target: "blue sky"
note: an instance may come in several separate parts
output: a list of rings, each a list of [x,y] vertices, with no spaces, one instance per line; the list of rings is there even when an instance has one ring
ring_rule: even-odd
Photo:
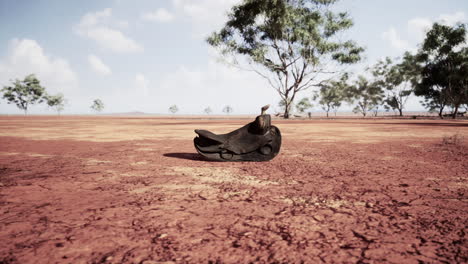
[[[72,1],[50,0],[0,0],[0,86],[8,85],[12,79],[21,78],[30,73],[35,73],[50,93],[62,92],[68,100],[64,113],[75,114],[91,113],[90,106],[94,98],[101,98],[108,113],[138,111],[167,114],[169,106],[177,104],[181,114],[202,114],[204,108],[209,106],[215,114],[220,114],[224,105],[232,105],[235,114],[255,114],[263,104],[277,105],[279,98],[263,79],[254,73],[233,68],[219,62],[219,55],[205,43],[205,39],[211,32],[220,28],[223,24],[227,10],[241,0],[148,0],[132,1],[128,0]],[[451,24],[459,21],[468,23],[468,1],[456,0],[415,0],[409,1],[343,0],[333,8],[348,11],[356,24],[346,35],[366,48],[364,61],[352,69],[358,73],[365,67],[386,56],[395,57],[407,50],[414,50],[423,39],[424,31],[435,21]],[[0,99],[0,113],[16,114],[22,111]],[[31,108],[30,113],[42,114],[53,113],[42,104]],[[417,98],[412,98],[407,105],[407,110],[422,110]],[[300,93],[299,98],[311,95],[312,89]]]

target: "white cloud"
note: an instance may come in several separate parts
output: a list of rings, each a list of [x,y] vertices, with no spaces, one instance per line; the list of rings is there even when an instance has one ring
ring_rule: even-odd
[[[430,19],[426,18],[414,18],[408,21],[408,32],[413,35],[414,35],[419,38],[422,38],[431,27],[433,23]]]
[[[406,41],[402,39],[401,39],[396,30],[394,27],[390,27],[388,30],[382,33],[382,38],[385,40],[389,41],[392,46],[397,49],[402,50],[407,50],[409,47],[409,43]]]
[[[137,73],[135,79],[135,84],[138,91],[142,93],[142,95],[148,95],[148,88],[149,82],[143,74],[139,73]]]
[[[191,17],[196,20],[203,20],[212,22],[226,19],[226,12],[230,10],[231,7],[241,2],[240,0],[173,0],[173,3],[176,8],[182,11],[187,15]]]
[[[122,53],[126,53],[139,52],[144,51],[142,47],[132,39],[128,38],[120,31],[111,28],[105,27],[97,27],[89,29],[86,33],[86,36],[96,41],[101,47],[110,49],[112,51]]]
[[[80,22],[79,27],[85,28],[90,27],[96,26],[96,25],[104,20],[108,20],[108,18],[110,18],[112,14],[112,10],[111,8],[107,8],[102,11],[100,11],[92,13],[86,13],[82,18]]]
[[[129,26],[129,22],[124,20],[119,20],[121,21],[116,21],[115,23],[117,27],[124,29],[128,29],[130,25]]]
[[[165,9],[163,8],[158,8],[157,10],[153,12],[148,12],[141,15],[143,16],[141,16],[143,20],[161,22],[169,22],[174,20],[174,15]]]
[[[408,21],[408,32],[409,34],[417,37],[417,39],[423,39],[428,30],[430,30],[433,24],[433,23],[437,22],[443,24],[443,25],[454,26],[456,23],[461,22],[463,23],[467,21],[467,18],[464,12],[456,12],[452,14],[441,14],[435,19],[417,17]]]
[[[456,12],[452,14],[442,14],[438,17],[437,21],[445,25],[452,26],[459,22],[466,22],[467,20],[467,18],[464,12]]]
[[[197,35],[203,35],[204,37],[209,33],[220,28],[227,19],[226,15],[233,5],[239,4],[242,0],[172,0],[175,10],[183,16],[189,19],[194,26]]]
[[[67,91],[78,87],[78,79],[75,73],[71,68],[67,60],[58,57],[54,57],[46,54],[43,49],[35,40],[27,39],[13,39],[10,44],[11,47],[9,53],[6,58],[0,61],[0,82],[3,84],[9,83],[13,79],[21,79],[30,74],[35,74],[41,82],[41,84],[47,88],[48,92],[53,93]]]
[[[219,63],[213,55],[207,65],[197,67],[180,65],[177,70],[165,75],[155,86],[154,97],[157,102],[152,104],[160,107],[159,112],[166,113],[169,106],[174,104],[178,105],[182,114],[203,114],[203,108],[210,107],[214,114],[222,114],[222,110],[224,106],[229,105],[234,108],[234,114],[258,113],[261,106],[268,104],[272,104],[271,114],[275,111],[275,107],[279,98],[278,94],[273,90],[263,78],[253,72],[241,70]],[[302,95],[306,95],[305,91]]]
[[[88,61],[92,69],[97,73],[101,75],[110,75],[112,72],[110,68],[105,64],[103,62],[100,58],[92,54],[88,56]]]
[[[120,21],[115,22],[111,20],[112,12],[111,8],[107,8],[102,11],[92,13],[88,13],[83,16],[78,25],[76,25],[75,30],[78,35],[89,38],[97,42],[102,48],[110,50],[114,52],[124,53],[139,52],[143,51],[143,47],[135,41],[127,36],[121,31],[114,28],[115,26],[120,27],[128,26],[128,22]]]

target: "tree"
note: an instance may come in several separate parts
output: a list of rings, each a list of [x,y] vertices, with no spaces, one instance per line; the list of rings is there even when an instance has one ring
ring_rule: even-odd
[[[10,86],[4,86],[2,90],[3,94],[3,98],[7,100],[9,104],[14,102],[18,108],[24,111],[26,116],[29,106],[38,103],[42,103],[45,99],[46,92],[44,87],[40,85],[40,82],[33,73],[24,78],[24,80],[20,80],[16,79]]]
[[[208,107],[204,109],[204,111],[208,116],[212,111],[213,110],[209,107]]]
[[[443,109],[447,106],[453,107],[452,117],[456,118],[459,108],[468,102],[468,52],[467,41],[468,37],[466,28],[466,24],[458,24],[453,27],[434,23],[431,29],[427,33],[421,47],[415,57],[415,61],[419,63],[421,68],[419,72],[420,80],[417,84],[415,90],[415,94],[419,96],[423,96],[425,100],[425,105],[431,110],[439,109],[439,117],[443,118]]]
[[[340,65],[356,63],[359,59],[363,49],[350,40],[343,41],[339,34],[353,26],[353,22],[346,13],[334,13],[328,8],[338,0],[244,0],[241,4],[234,6],[229,14],[229,19],[221,30],[212,34],[207,40],[209,44],[220,49],[225,58],[232,58],[235,65],[239,64],[237,58],[246,59],[253,70],[268,81],[269,85],[275,89],[280,96],[284,106],[284,118],[289,118],[291,108],[297,93],[313,86],[317,86],[324,79],[336,73]]]
[[[336,117],[336,112],[341,105],[344,98],[344,92],[349,88],[347,83],[348,79],[348,75],[344,74],[338,81],[330,81],[321,85],[320,86],[320,90],[316,93],[314,97],[319,99],[318,103],[321,105],[322,109],[326,112],[326,116],[329,117],[329,111],[333,110]]]
[[[99,99],[95,99],[93,102],[92,106],[91,104],[91,109],[97,112],[101,112],[104,108],[104,103]]]
[[[287,101],[290,101],[288,100],[280,100],[278,103],[278,105],[280,109],[283,113],[286,111],[286,107],[288,107],[287,111],[288,113],[292,113],[294,111],[295,105],[292,103]],[[284,114],[280,114],[280,116],[284,117]]]
[[[57,110],[58,115],[60,115],[60,112],[64,110],[65,105],[66,101],[63,94],[60,93],[54,96],[50,95],[46,95],[45,99],[46,99],[47,104],[50,108],[54,108],[56,112]]]
[[[297,109],[299,113],[305,113],[307,109],[309,109],[313,107],[313,106],[309,98],[305,97],[306,98],[302,98],[296,105],[296,109]]]
[[[233,112],[233,108],[230,106],[228,105],[224,107],[222,111],[226,113],[227,114],[229,114]]]
[[[177,105],[173,105],[169,107],[169,113],[170,111],[173,115],[174,114],[180,110],[178,109]]]
[[[346,90],[346,98],[350,103],[357,102],[357,104],[353,110],[353,112],[357,113],[361,113],[365,118],[368,112],[374,110],[374,115],[377,115],[378,111],[378,108],[382,101],[383,97],[383,90],[378,82],[368,80],[365,76],[358,76],[358,79],[354,83],[354,85],[349,86]]]
[[[398,111],[400,116],[403,116],[403,110],[409,97],[413,91],[413,86],[415,81],[415,77],[414,73],[417,68],[409,59],[404,59],[399,63],[394,62],[393,60],[388,57],[380,61],[371,69],[371,72],[385,90],[387,94],[384,100],[386,110],[387,109],[391,109],[395,111]],[[408,58],[411,56],[408,52],[404,54],[404,58]]]

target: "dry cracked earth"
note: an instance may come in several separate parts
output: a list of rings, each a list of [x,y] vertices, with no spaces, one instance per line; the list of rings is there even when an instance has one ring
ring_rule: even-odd
[[[283,144],[280,154],[270,162],[211,162],[201,159],[193,147],[194,128],[205,128],[220,134],[228,132],[251,120],[212,120],[190,119],[94,117],[0,117],[0,263],[287,263],[468,263],[468,245],[466,237],[468,218],[468,121],[366,119],[334,120],[273,121],[283,133]]]

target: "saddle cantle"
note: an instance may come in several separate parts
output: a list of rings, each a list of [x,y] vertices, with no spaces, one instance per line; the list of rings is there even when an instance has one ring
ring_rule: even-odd
[[[198,136],[194,138],[194,145],[199,154],[211,160],[224,161],[267,161],[273,159],[279,152],[281,145],[281,135],[279,129],[271,124],[271,116],[264,113],[265,106],[262,110],[262,114],[256,117],[255,121],[229,133],[218,135],[206,130],[200,130],[196,129],[195,132]]]

